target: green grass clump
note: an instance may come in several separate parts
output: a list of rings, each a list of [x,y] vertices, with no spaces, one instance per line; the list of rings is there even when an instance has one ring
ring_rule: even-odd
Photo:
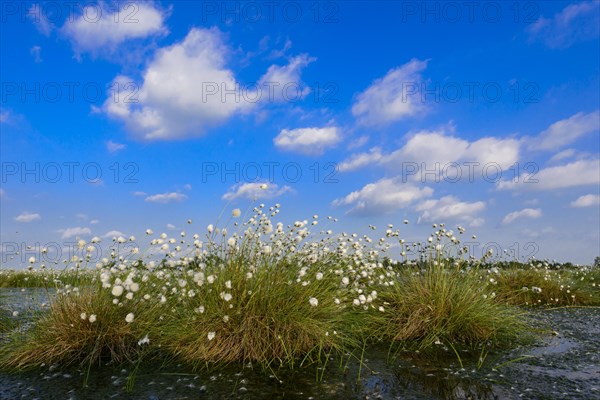
[[[11,312],[2,308],[0,308],[0,334],[8,332],[14,329],[17,325],[16,318],[12,316]]]
[[[335,304],[335,298],[340,297],[340,280],[324,263],[318,262],[306,268],[299,279],[301,260],[269,258],[259,259],[247,259],[241,254],[230,256],[224,265],[211,261],[201,270],[197,270],[188,279],[187,287],[193,287],[196,293],[193,297],[184,298],[161,330],[165,333],[164,346],[183,361],[196,365],[207,363],[256,362],[264,366],[275,364],[292,366],[303,359],[318,358],[322,352],[341,351],[352,347],[352,334],[344,329],[345,316],[341,305]],[[198,285],[199,273],[205,278],[215,276],[214,282]]]
[[[29,288],[60,287],[68,284],[73,285],[81,285],[91,284],[96,275],[95,271],[86,270],[70,269],[57,270],[53,269],[33,269],[31,270],[0,270],[0,288]]]
[[[482,281],[476,270],[466,271],[446,265],[442,262],[437,265],[429,264],[425,270],[417,271],[413,269],[405,272],[396,284],[381,292],[380,296],[386,305],[385,318],[380,321],[379,328],[383,337],[408,347],[426,349],[438,344],[456,346],[475,347],[484,344],[501,347],[507,346],[527,336],[528,328],[519,310],[507,305],[498,303]]]
[[[529,306],[579,306],[600,305],[600,286],[595,282],[600,282],[597,277],[598,272],[584,269],[557,270],[541,269],[504,270],[496,277],[497,283],[497,291],[499,300],[510,304]]]
[[[40,313],[35,325],[25,333],[16,332],[12,335],[11,345],[3,347],[0,351],[0,367],[12,370],[23,370],[44,364],[51,364],[87,366],[98,362],[105,357],[116,362],[137,360],[144,348],[138,345],[139,340],[147,330],[153,318],[149,314],[150,308],[127,306],[116,306],[110,293],[97,287],[87,287],[80,291],[61,292],[54,297],[47,310]],[[128,323],[125,318],[130,311],[135,313],[134,322]]]

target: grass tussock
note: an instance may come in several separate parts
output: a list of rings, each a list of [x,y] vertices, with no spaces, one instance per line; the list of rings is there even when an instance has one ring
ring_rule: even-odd
[[[16,320],[15,322],[15,317],[13,317],[9,311],[3,308],[0,308],[0,334],[1,334],[9,332],[14,329],[17,325]]]
[[[47,310],[40,314],[36,323],[25,335],[18,333],[13,334],[11,345],[0,350],[0,366],[6,369],[17,370],[26,369],[44,364],[51,364],[87,366],[97,363],[104,358],[117,362],[138,360],[144,349],[138,345],[141,333],[148,324],[143,308],[137,308],[137,323],[128,323],[126,318],[131,308],[114,306],[110,293],[94,288],[87,288],[81,291],[60,293],[55,297]]]
[[[185,286],[195,287],[195,294],[182,300],[162,330],[169,337],[164,346],[185,362],[197,365],[204,363],[256,362],[264,366],[273,364],[293,366],[297,362],[308,361],[311,355],[318,358],[322,351],[339,351],[350,348],[352,344],[352,333],[344,329],[345,316],[341,304],[336,304],[335,299],[343,296],[345,290],[340,288],[340,280],[323,261],[302,267],[302,259],[253,258],[261,263],[258,267],[241,253],[230,257],[222,265],[220,261],[212,260],[188,276]],[[215,277],[213,283],[197,284],[210,276]]]
[[[402,276],[399,282],[381,295],[387,304],[386,319],[381,323],[381,335],[389,340],[420,349],[426,349],[438,344],[473,347],[482,344],[489,344],[500,347],[508,346],[524,338],[528,330],[525,322],[518,310],[496,301],[479,277],[476,271],[466,271],[453,268],[448,268],[443,265],[431,265],[424,270],[417,271],[413,269]]]
[[[498,274],[494,282],[499,301],[510,304],[525,306],[545,306],[549,307],[564,306],[585,306],[600,305],[600,288],[598,276],[600,271],[587,269],[567,270],[553,270],[537,269],[528,269],[508,270]]]
[[[97,275],[94,271],[74,269],[65,269],[59,270],[42,268],[44,269],[16,270],[0,270],[0,288],[49,288],[62,287],[65,285],[77,285],[82,286],[92,284]]]

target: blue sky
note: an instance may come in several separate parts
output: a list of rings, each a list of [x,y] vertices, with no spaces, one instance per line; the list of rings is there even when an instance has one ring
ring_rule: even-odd
[[[388,223],[402,225],[402,236],[409,241],[426,240],[433,222],[466,227],[476,257],[488,248],[509,250],[512,255],[590,264],[600,248],[600,97],[600,2],[467,2],[195,2],[5,2],[1,4],[0,66],[2,83],[0,116],[2,172],[0,198],[1,203],[2,266],[18,266],[34,250],[54,242],[61,246],[98,236],[108,243],[113,236],[141,236],[146,228],[175,235],[181,230],[201,232],[224,210],[261,203],[282,205],[281,218],[285,223],[314,215],[339,217],[335,231],[367,233],[369,223],[385,229]]]

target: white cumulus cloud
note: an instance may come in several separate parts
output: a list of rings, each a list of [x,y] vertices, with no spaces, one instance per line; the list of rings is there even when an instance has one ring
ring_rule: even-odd
[[[531,218],[533,219],[542,217],[542,212],[540,208],[534,209],[530,208],[526,208],[519,211],[515,211],[508,214],[504,217],[502,221],[502,225],[507,225],[518,219],[523,218]]]
[[[367,152],[355,154],[338,164],[338,170],[341,172],[350,171],[366,167],[370,165],[379,164],[384,157],[379,147],[373,147]]]
[[[353,205],[348,213],[353,214],[367,215],[388,214],[406,207],[418,200],[432,195],[434,190],[428,187],[420,188],[414,185],[408,184],[403,182],[397,178],[384,178],[373,183],[369,183],[359,190],[352,192],[344,197],[334,200],[332,206],[344,206]]]
[[[136,2],[131,1],[117,3],[111,8],[105,3],[89,3],[82,7],[82,14],[75,18],[68,18],[61,29],[62,33],[71,41],[76,52],[88,52],[95,53],[102,49],[112,51],[119,45],[129,40],[136,39],[142,39],[154,35],[164,34],[168,31],[164,25],[165,14],[151,2]]]
[[[561,151],[553,155],[549,160],[549,162],[557,162],[570,158],[574,157],[577,153],[576,153],[575,149],[570,148]]]
[[[423,177],[434,180],[429,170],[441,178],[445,174],[453,177],[460,172],[460,179],[466,180],[483,177],[486,167],[491,171],[506,170],[519,160],[521,142],[516,139],[508,138],[485,137],[471,142],[454,135],[451,128],[443,128],[435,131],[420,131],[410,135],[407,141],[402,147],[384,155],[379,147],[375,147],[368,152],[356,154],[341,162],[339,167],[339,171],[349,171],[371,165],[379,165],[387,167],[391,170],[404,172],[413,179],[418,180]],[[451,168],[453,162],[459,165]]]
[[[235,53],[226,43],[225,35],[217,28],[192,28],[183,40],[159,49],[148,63],[140,82],[124,75],[115,76],[112,85],[125,89],[117,102],[112,95],[104,102],[103,109],[108,115],[124,122],[129,132],[141,140],[171,140],[202,136],[210,129],[224,123],[235,116],[245,115],[268,102],[284,101],[282,91],[288,82],[301,85],[300,76],[302,69],[314,59],[304,55],[290,58],[285,66],[271,66],[258,82],[247,84],[238,81],[233,71],[227,66],[227,61]],[[268,80],[271,86],[264,86]],[[287,95],[292,96],[291,88]]]
[[[107,238],[119,237],[120,236],[124,237],[127,235],[117,230],[112,230],[108,232],[102,237]]]
[[[589,185],[600,185],[600,160],[596,159],[594,160],[580,160],[572,162],[568,164],[545,168],[536,173],[524,173],[515,180],[504,180],[497,183],[497,189],[502,190],[547,190]]]
[[[146,140],[159,139],[175,139],[204,134],[207,127],[214,126],[223,122],[238,112],[249,107],[249,103],[237,99],[235,94],[224,97],[226,90],[236,91],[239,86],[232,71],[225,67],[225,62],[229,49],[225,46],[222,33],[217,29],[204,29],[192,28],[183,41],[158,50],[143,75],[143,83],[135,84],[137,102],[116,101],[111,97],[107,99],[104,106],[108,114],[124,121],[128,129],[138,137]],[[123,86],[133,81],[129,78],[119,75],[113,83]]]
[[[421,97],[421,88],[424,81],[420,73],[427,67],[427,62],[414,59],[409,62],[388,72],[384,77],[376,80],[365,90],[357,95],[351,111],[360,124],[372,126],[381,126],[426,112],[427,108]]]
[[[587,134],[594,133],[598,134],[600,130],[600,110],[585,114],[580,112],[566,119],[561,120],[554,123],[532,140],[529,146],[530,150],[557,150],[573,142],[579,138]]]
[[[313,57],[309,57],[306,53],[298,56],[290,58],[288,64],[282,66],[278,65],[274,65],[270,66],[265,74],[260,79],[258,83],[260,88],[265,91],[261,95],[268,96],[270,101],[297,101],[307,96],[310,92],[309,88],[301,83],[301,73],[304,67],[317,59]]]
[[[484,220],[477,216],[485,209],[486,205],[485,201],[469,202],[461,201],[455,196],[449,195],[436,199],[432,199],[424,201],[416,206],[415,210],[423,213],[419,216],[419,221],[434,222],[445,222],[449,220],[456,220],[465,222],[472,226],[480,226]]]
[[[242,183],[232,186],[221,198],[225,200],[232,200],[240,198],[245,198],[251,200],[264,199],[268,199],[276,197],[292,191],[291,187],[285,185],[282,187],[272,183],[266,184],[258,182],[252,182],[250,183]]]
[[[534,23],[529,26],[527,30],[531,41],[537,40],[541,41],[550,48],[559,49],[567,48],[577,42],[597,38],[600,34],[600,11],[597,1],[585,1],[566,6],[565,8],[550,18],[541,17]]]
[[[581,196],[571,203],[571,207],[579,208],[586,207],[599,206],[600,204],[600,195],[590,194],[586,195]]]
[[[85,227],[72,227],[70,228],[62,229],[57,232],[62,233],[62,239],[66,239],[74,237],[79,237],[85,235],[91,235],[91,231],[89,228]]]
[[[126,146],[127,145],[123,144],[110,140],[106,142],[106,149],[111,153],[115,153],[122,150],[126,148]]]
[[[276,147],[286,151],[295,152],[307,155],[320,155],[324,153],[326,149],[333,147],[342,140],[339,128],[335,127],[326,127],[322,128],[312,127],[310,128],[286,129],[281,130],[277,137],[275,137],[273,141]]]
[[[148,202],[162,203],[177,202],[185,200],[188,196],[184,194],[177,192],[168,192],[166,193],[156,194],[147,196],[144,200]]]
[[[18,222],[22,222],[26,223],[34,221],[39,220],[41,219],[41,215],[37,213],[26,212],[23,212],[14,219]]]

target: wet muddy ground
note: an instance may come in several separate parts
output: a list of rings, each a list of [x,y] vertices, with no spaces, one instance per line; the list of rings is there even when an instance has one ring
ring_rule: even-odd
[[[486,399],[600,399],[600,308],[563,308],[554,310],[534,309],[530,314],[536,326],[545,328],[547,332],[536,344],[486,356],[482,365],[478,362],[479,354],[462,354],[463,369],[452,350],[441,350],[441,355],[434,357],[413,353],[402,353],[388,362],[388,348],[375,346],[367,349],[363,367],[355,360],[350,360],[344,369],[347,360],[331,359],[324,373],[315,366],[293,371],[264,372],[260,368],[247,365],[230,366],[216,372],[197,372],[177,365],[140,367],[131,385],[134,389],[128,393],[126,388],[131,369],[108,365],[91,373],[84,387],[85,370],[76,369],[62,370],[52,366],[44,366],[33,372],[14,374],[0,373],[0,399],[203,399]],[[44,301],[45,293],[38,290],[19,290],[1,289],[3,307],[20,310],[20,316],[27,320],[31,307]]]

